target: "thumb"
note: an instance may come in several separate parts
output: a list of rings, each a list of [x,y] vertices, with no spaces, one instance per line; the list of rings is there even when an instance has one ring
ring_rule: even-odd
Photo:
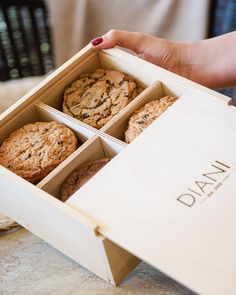
[[[91,41],[92,46],[97,49],[108,49],[116,46],[117,45],[131,50],[137,54],[141,52],[142,48],[142,44],[144,41],[145,37],[146,36],[140,33],[123,31],[114,30],[110,30],[109,32],[102,36],[96,38]]]

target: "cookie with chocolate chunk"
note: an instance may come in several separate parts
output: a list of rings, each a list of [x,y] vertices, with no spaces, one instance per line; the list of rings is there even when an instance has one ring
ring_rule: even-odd
[[[64,202],[74,193],[80,188],[91,178],[104,166],[108,163],[110,159],[108,158],[104,158],[97,160],[89,162],[88,162],[80,166],[75,170],[66,178],[61,187],[61,195],[60,199]]]
[[[156,100],[152,101],[146,104],[134,112],[131,116],[128,123],[128,127],[125,133],[125,143],[129,143],[135,138],[146,128],[157,118],[171,105],[176,101],[176,97],[166,96]]]
[[[121,71],[98,69],[91,74],[82,75],[81,77],[65,90],[63,102],[63,112],[89,125],[98,129],[101,128],[140,93],[142,89],[136,83],[133,78],[120,72]]]
[[[71,154],[77,149],[78,142],[76,137],[72,130],[62,124],[53,121],[51,122],[39,122],[27,124],[10,134],[8,138],[5,139],[0,148],[0,164],[25,179],[32,183],[36,183],[40,181]]]

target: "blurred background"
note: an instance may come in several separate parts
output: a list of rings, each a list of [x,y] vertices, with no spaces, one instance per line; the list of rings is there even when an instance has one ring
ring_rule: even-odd
[[[44,0],[0,0],[0,111],[7,107],[41,80],[48,73],[63,63],[95,37],[101,35],[112,28],[139,31],[161,37],[181,41],[193,41],[216,36],[236,30],[236,0],[134,0],[130,6],[130,1],[122,0]],[[232,97],[236,103],[236,89],[226,89],[220,92]]]

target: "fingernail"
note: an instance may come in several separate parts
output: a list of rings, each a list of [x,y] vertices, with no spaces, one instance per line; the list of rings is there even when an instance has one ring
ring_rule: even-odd
[[[91,44],[94,46],[96,46],[102,43],[103,42],[103,38],[102,37],[98,37],[94,39],[91,41]]]

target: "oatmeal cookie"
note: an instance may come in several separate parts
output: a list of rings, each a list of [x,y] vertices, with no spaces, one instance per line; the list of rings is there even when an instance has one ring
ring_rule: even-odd
[[[62,124],[53,121],[51,122],[41,122],[31,123],[24,126],[10,134],[8,138],[5,139],[0,148],[0,164],[25,179],[32,183],[36,183],[41,180],[64,160],[77,149],[78,142],[76,137],[72,130]]]
[[[63,112],[89,125],[98,129],[101,128],[131,101],[142,91],[141,87],[137,86],[133,78],[118,71],[98,69],[91,74],[87,74],[82,76],[64,91],[63,107]]]
[[[125,133],[125,143],[129,143],[135,138],[147,127],[157,118],[171,105],[176,101],[176,97],[166,96],[156,100],[152,101],[146,104],[134,112],[129,119],[128,126],[128,127]]]
[[[108,163],[110,159],[108,158],[104,158],[97,160],[89,162],[88,162],[80,166],[75,170],[66,178],[61,187],[61,200],[64,202],[74,193],[80,188],[91,178],[104,166]]]

